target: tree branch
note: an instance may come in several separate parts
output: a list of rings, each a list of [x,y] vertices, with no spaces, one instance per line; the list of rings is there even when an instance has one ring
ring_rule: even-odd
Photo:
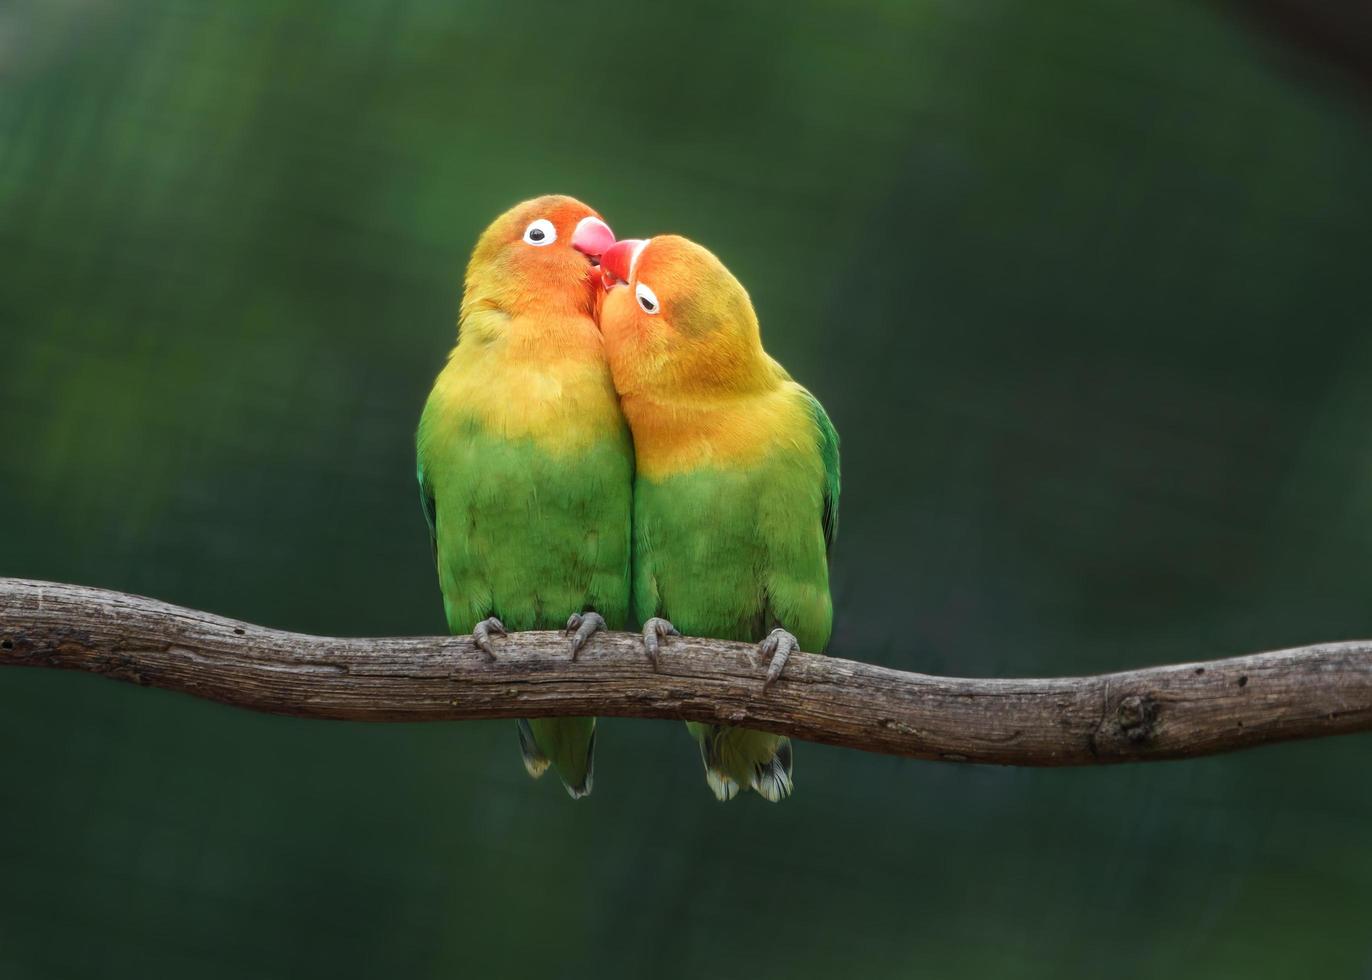
[[[1193,757],[1280,741],[1372,730],[1372,642],[1334,643],[1208,662],[1151,668],[1091,677],[1048,679],[956,679],[909,673],[831,657],[793,653],[781,681],[763,693],[764,667],[748,644],[694,638],[666,639],[658,672],[650,668],[636,633],[599,633],[572,663],[566,638],[555,632],[526,632],[495,641],[498,659],[492,664],[464,637],[338,639],[275,631],[126,594],[79,586],[0,578],[0,665],[73,669],[195,695],[254,710],[302,717],[381,721],[405,721],[594,715],[729,722],[782,733],[808,741],[919,758],[1031,766],[1054,766]]]

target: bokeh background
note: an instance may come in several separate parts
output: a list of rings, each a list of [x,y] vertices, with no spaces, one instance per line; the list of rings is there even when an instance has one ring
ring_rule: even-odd
[[[711,245],[752,290],[770,350],[824,401],[843,436],[843,520],[835,564],[836,653],[901,668],[987,677],[1092,672],[1372,635],[1372,130],[1358,36],[1234,7],[1163,0],[1095,3],[933,2],[577,6],[560,3],[12,0],[0,8],[0,574],[105,585],[287,629],[339,634],[431,634],[444,628],[413,479],[412,430],[429,385],[451,343],[465,254],[489,219],[519,199],[552,190],[584,197],[623,234],[678,230]],[[1372,977],[1372,739],[1357,736],[1182,763],[1054,772],[925,764],[802,744],[791,802],[715,804],[680,725],[605,721],[594,796],[582,804],[522,773],[512,723],[370,726],[273,718],[70,673],[0,673],[0,977],[86,977],[1211,977]]]

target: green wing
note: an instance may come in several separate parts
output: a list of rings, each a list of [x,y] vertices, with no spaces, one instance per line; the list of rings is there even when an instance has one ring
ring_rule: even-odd
[[[824,470],[823,509],[822,518],[827,552],[831,552],[838,529],[840,482],[839,437],[825,410],[813,395],[808,395],[817,429],[821,458]]]
[[[417,474],[420,496],[421,507],[425,518],[429,533],[432,554],[435,565],[437,565],[436,508],[436,502],[432,489],[425,478],[423,464],[421,460],[417,464]]]

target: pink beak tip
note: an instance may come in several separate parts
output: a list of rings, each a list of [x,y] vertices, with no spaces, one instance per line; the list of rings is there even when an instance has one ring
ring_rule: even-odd
[[[612,231],[604,221],[593,216],[586,216],[578,223],[571,238],[571,247],[584,254],[594,257],[603,256],[615,242],[615,237]]]

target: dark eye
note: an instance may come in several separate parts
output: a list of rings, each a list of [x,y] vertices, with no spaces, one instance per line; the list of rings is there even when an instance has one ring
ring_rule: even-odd
[[[657,314],[660,305],[654,291],[644,283],[640,282],[636,285],[635,292],[638,303],[644,312],[650,314]]]
[[[545,246],[554,242],[557,237],[556,230],[552,222],[545,218],[541,218],[534,221],[527,227],[523,237],[524,242],[536,246]]]

